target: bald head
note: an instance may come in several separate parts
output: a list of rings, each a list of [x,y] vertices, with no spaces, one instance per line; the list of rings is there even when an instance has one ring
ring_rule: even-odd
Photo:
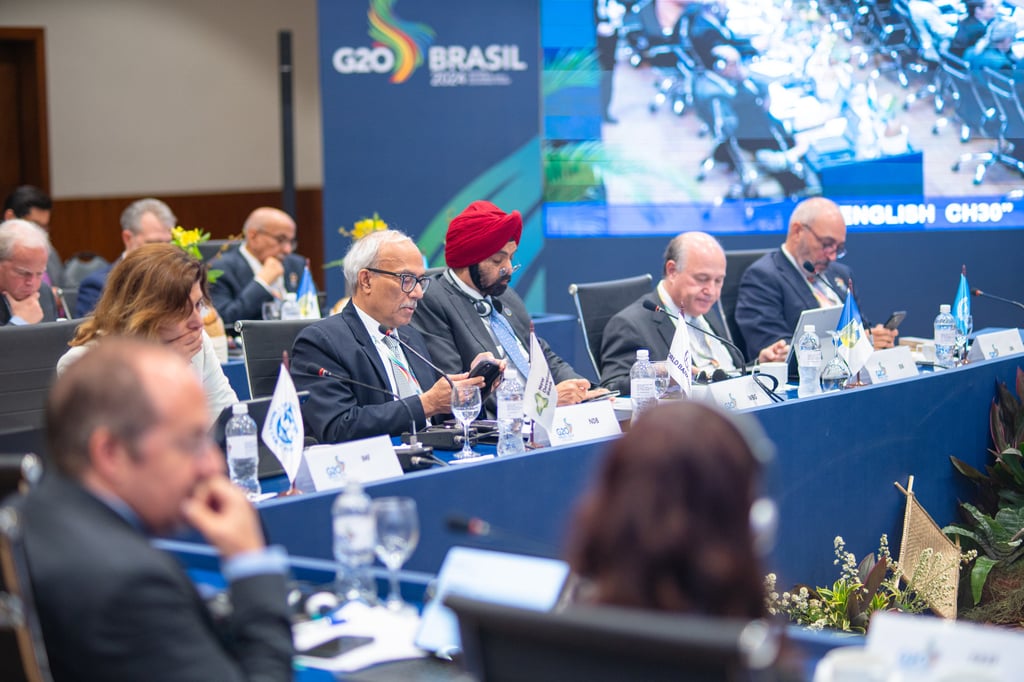
[[[268,258],[272,257],[280,259],[292,252],[296,233],[296,225],[294,220],[285,212],[275,208],[267,207],[261,207],[253,211],[246,220],[243,227],[247,249],[262,263]]]
[[[685,232],[674,238],[669,244],[665,253],[665,271],[664,280],[665,288],[675,304],[687,315],[698,316],[707,313],[719,298],[726,271],[726,261],[724,250],[715,238],[704,232]]]

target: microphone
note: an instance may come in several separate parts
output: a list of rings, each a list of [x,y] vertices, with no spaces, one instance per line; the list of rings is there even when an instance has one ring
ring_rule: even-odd
[[[507,531],[494,526],[483,519],[459,514],[449,514],[445,520],[445,525],[450,531],[476,538],[485,538],[518,548],[528,553],[551,557],[556,557],[562,554],[559,547],[528,537],[520,533]]]
[[[972,289],[971,292],[974,297],[983,297],[992,299],[1013,305],[1024,310],[1024,303],[1014,300],[987,293],[979,289]]]
[[[742,373],[746,373],[747,369],[745,358],[743,353],[736,344],[724,337],[704,329],[697,325],[675,315],[663,307],[654,303],[650,299],[646,299],[641,303],[644,308],[653,312],[659,312],[664,314],[670,318],[678,321],[682,321],[688,326],[707,336],[712,337],[726,345],[736,352],[736,356],[741,359],[741,365],[739,368]],[[723,370],[717,368],[711,377],[711,381],[716,381],[721,380],[718,373],[721,372],[721,376],[728,377]]]
[[[447,382],[454,392],[454,384],[444,371],[418,351],[400,338],[397,334],[394,334],[392,329],[388,328],[382,324],[378,328],[380,333],[393,339],[398,343],[406,350],[412,353],[434,370]]]
[[[810,260],[806,260],[802,263],[802,267],[810,274],[817,278],[826,285],[829,289],[833,291],[841,301],[845,300],[845,295],[841,292],[827,280],[822,273],[816,272],[813,264]]]
[[[419,443],[417,436],[416,419],[409,405],[394,392],[377,386],[345,377],[339,376],[322,367],[311,365],[306,368],[307,373],[366,388],[390,397],[402,405],[410,418],[411,430],[408,444],[404,447],[394,448],[403,464],[403,470],[406,470],[405,461],[407,459],[411,469],[429,466],[436,464],[447,465],[447,463],[433,455],[433,448]]]

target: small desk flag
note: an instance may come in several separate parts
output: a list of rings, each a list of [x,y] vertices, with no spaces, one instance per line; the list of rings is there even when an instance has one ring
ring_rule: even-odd
[[[297,300],[302,319],[320,319],[321,313],[319,308],[318,295],[316,287],[312,279],[310,268],[307,260],[297,295]]]
[[[530,370],[526,382],[524,396],[524,404],[526,416],[543,427],[546,433],[550,434],[554,418],[555,409],[557,404],[557,389],[541,347],[531,327],[530,344]]]
[[[839,351],[849,367],[852,376],[856,375],[866,363],[868,358],[873,353],[873,347],[864,329],[862,318],[850,284],[849,290],[836,330],[839,334],[840,342]]]
[[[261,434],[264,442],[280,461],[290,480],[293,484],[301,463],[304,441],[304,426],[297,393],[290,375],[282,362],[278,378]]]
[[[679,318],[667,359],[670,375],[680,387],[684,396],[691,397],[692,387],[692,357],[688,329],[682,317]]]
[[[958,333],[965,336],[972,331],[971,304],[971,295],[966,276],[966,267],[964,264],[962,271],[957,292],[954,301],[953,310],[953,314],[956,321]]]

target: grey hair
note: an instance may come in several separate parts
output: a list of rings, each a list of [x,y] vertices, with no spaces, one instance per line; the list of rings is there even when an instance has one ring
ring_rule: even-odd
[[[47,232],[33,222],[22,219],[11,219],[0,223],[0,261],[7,261],[12,257],[15,247],[19,246],[30,249],[41,248],[49,252],[50,244]]]
[[[152,213],[157,220],[170,230],[178,225],[178,220],[167,204],[157,198],[143,198],[132,203],[121,213],[120,222],[122,230],[136,234],[140,232],[142,216],[146,213]]]
[[[690,231],[681,233],[672,239],[666,248],[664,256],[664,263],[666,267],[669,261],[675,261],[677,271],[685,270],[685,264],[689,248],[699,242],[710,243],[718,247],[719,250],[724,250],[718,240],[711,235],[703,232],[695,231]]]
[[[409,236],[398,230],[389,229],[371,233],[352,243],[344,258],[344,271],[347,292],[350,296],[355,290],[359,272],[364,269],[377,266],[380,248],[386,244],[412,240]]]

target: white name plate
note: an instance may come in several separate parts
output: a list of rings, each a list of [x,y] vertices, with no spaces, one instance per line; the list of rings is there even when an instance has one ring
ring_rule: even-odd
[[[968,361],[978,361],[991,359],[1019,353],[1024,351],[1024,345],[1021,340],[1020,329],[1008,329],[1003,331],[981,334],[974,339],[968,354]]]
[[[870,355],[865,364],[871,383],[876,384],[899,379],[918,376],[919,372],[909,346],[896,346],[896,347],[875,351]]]
[[[550,436],[551,445],[559,445],[582,442],[619,434],[621,430],[610,399],[597,401],[556,408]]]
[[[349,478],[354,478],[364,484],[378,480],[402,476],[403,472],[390,438],[385,435],[338,444],[312,446],[303,452],[303,467],[307,468],[315,492],[342,488]],[[301,471],[297,479],[302,477]]]
[[[758,386],[759,385],[749,375],[712,383],[707,386],[707,394],[713,402],[726,409],[733,410],[744,409],[771,404],[772,402],[765,391]],[[765,382],[770,388],[770,380]]]

